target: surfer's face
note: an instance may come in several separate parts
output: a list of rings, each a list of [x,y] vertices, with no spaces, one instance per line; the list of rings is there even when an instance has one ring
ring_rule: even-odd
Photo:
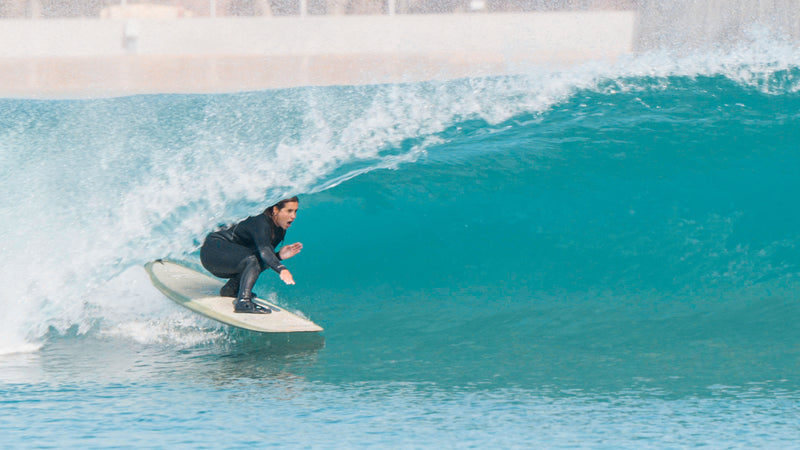
[[[296,217],[299,205],[298,202],[287,202],[282,209],[273,208],[273,219],[276,225],[286,230],[289,228]]]

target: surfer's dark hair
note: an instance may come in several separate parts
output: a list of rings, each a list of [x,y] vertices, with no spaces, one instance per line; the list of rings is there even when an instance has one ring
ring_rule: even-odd
[[[299,200],[297,196],[292,196],[294,197],[284,199],[269,207],[265,212],[267,216],[272,217],[273,215],[274,208],[280,210],[284,208],[286,203],[294,202],[299,204]]]

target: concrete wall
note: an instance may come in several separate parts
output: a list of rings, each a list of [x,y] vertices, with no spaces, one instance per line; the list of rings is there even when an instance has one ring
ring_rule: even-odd
[[[150,92],[220,92],[311,85],[378,83],[511,73],[530,65],[568,64],[593,59],[613,59],[633,50],[635,13],[628,11],[599,11],[591,12],[560,12],[379,16],[327,16],[259,18],[200,18],[169,20],[104,20],[100,19],[0,20],[0,95],[32,97],[121,95]]]

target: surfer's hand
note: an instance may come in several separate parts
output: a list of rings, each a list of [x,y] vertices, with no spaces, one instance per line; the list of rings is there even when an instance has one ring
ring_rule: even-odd
[[[288,259],[294,256],[302,250],[303,244],[298,242],[282,247],[280,251],[279,250],[279,255],[282,260]]]
[[[283,269],[279,274],[280,277],[282,281],[283,281],[288,285],[293,285],[296,283],[295,282],[292,275],[287,269]]]

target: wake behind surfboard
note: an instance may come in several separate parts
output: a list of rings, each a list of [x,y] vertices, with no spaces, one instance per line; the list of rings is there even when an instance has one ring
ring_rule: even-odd
[[[204,316],[229,325],[258,332],[271,333],[306,332],[318,332],[324,330],[309,320],[300,317],[259,298],[254,301],[273,310],[271,314],[252,314],[234,313],[231,297],[219,297],[219,291],[223,283],[217,279],[176,262],[165,260],[157,260],[146,264],[145,268],[154,286],[176,303]]]

